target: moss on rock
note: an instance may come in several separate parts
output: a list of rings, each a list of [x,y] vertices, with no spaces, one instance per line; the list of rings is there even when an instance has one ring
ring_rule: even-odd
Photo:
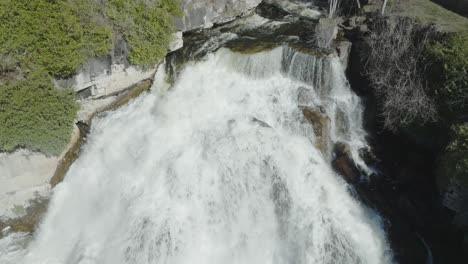
[[[226,47],[235,52],[241,53],[244,54],[252,54],[260,52],[272,50],[282,44],[270,39],[262,39],[258,40],[258,39],[243,38],[239,38],[231,41],[226,44]]]

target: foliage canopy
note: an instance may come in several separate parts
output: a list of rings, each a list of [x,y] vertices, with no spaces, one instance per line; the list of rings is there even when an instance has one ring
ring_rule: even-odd
[[[468,186],[468,122],[460,125],[455,126],[452,128],[453,134],[453,140],[448,146],[444,155],[441,162],[443,173],[447,175],[448,177],[452,177],[465,184]]]
[[[11,151],[19,147],[22,147],[48,154],[59,155],[69,140],[72,126],[78,107],[72,92],[64,90],[57,90],[49,77],[45,72],[36,71],[26,79],[9,83],[0,87],[0,130],[0,149],[6,151]]]
[[[101,1],[91,0],[0,0],[0,123],[0,151],[11,151],[19,147],[27,148],[54,155],[59,154],[69,139],[74,118],[78,109],[72,91],[57,90],[51,81],[52,77],[64,77],[74,74],[85,61],[91,57],[109,54],[112,48],[113,36],[113,29],[122,32],[129,47],[129,59],[131,63],[144,66],[157,63],[165,56],[174,30],[173,15],[180,15],[178,0],[105,0]]]
[[[129,60],[132,64],[146,66],[157,63],[166,55],[168,47],[172,39],[172,33],[174,32],[173,15],[181,15],[178,0],[161,0],[153,3],[142,0],[126,1],[128,0],[108,0],[106,6],[107,9],[106,14],[123,34],[129,47],[129,52],[128,56]]]
[[[436,42],[430,46],[428,50],[432,63],[432,75],[435,80],[434,90],[441,104],[441,107],[449,111],[452,116],[459,116],[468,113],[468,33],[454,33],[444,40]]]
[[[85,16],[86,12],[90,14],[97,9],[94,1],[90,0],[60,1],[42,0],[0,0],[0,54],[3,59],[1,63],[1,69],[6,70],[19,66],[23,69],[27,69],[37,65],[47,70],[48,73],[54,76],[66,76],[74,73],[83,62],[90,56],[104,55],[110,51],[112,41],[110,27],[99,24],[97,20]]]

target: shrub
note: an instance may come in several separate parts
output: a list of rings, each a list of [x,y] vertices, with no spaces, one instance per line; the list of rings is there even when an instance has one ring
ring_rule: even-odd
[[[455,33],[440,41],[436,42],[429,46],[428,51],[432,64],[432,75],[434,82],[434,89],[442,108],[446,110],[453,116],[462,117],[468,113],[468,33]]]
[[[338,33],[338,29],[336,20],[333,18],[321,18],[315,28],[314,37],[312,38],[312,42],[308,44],[315,44],[318,48],[325,49],[325,50],[329,49],[333,41],[336,37]]]
[[[52,155],[58,155],[68,142],[77,107],[72,91],[56,90],[51,80],[51,76],[66,76],[74,73],[87,58],[106,54],[110,51],[112,40],[111,35],[112,31],[99,14],[99,6],[92,0],[0,0],[0,85],[0,151],[11,151],[17,148],[22,147]]]
[[[178,0],[108,0],[104,1],[90,0],[0,0],[0,123],[0,151],[10,151],[22,147],[53,155],[58,155],[69,140],[71,128],[77,110],[72,91],[55,90],[50,76],[64,77],[75,73],[82,63],[90,57],[108,54],[112,45],[112,25],[122,31],[129,47],[129,59],[132,64],[147,65],[158,63],[165,55],[174,30],[173,15],[180,15]]]
[[[83,14],[91,14],[96,6],[93,0],[60,1],[40,0],[1,0],[0,5],[0,54],[4,57],[11,57],[24,69],[35,67],[34,65],[38,65],[47,70],[48,73],[54,76],[66,76],[75,72],[78,68],[89,56],[102,55],[109,52],[111,45],[111,31],[109,27],[101,26],[95,20]]]
[[[429,92],[425,77],[426,71],[424,57],[425,47],[434,33],[432,28],[419,25],[414,19],[401,17],[393,17],[389,18],[377,18],[371,29],[371,33],[364,39],[366,46],[365,50],[367,59],[365,67],[365,73],[368,77],[375,94],[381,106],[381,114],[384,120],[384,127],[393,130],[416,123],[422,124],[436,120],[438,115],[437,108]]]
[[[78,106],[74,99],[74,93],[68,90],[56,90],[46,71],[36,70],[27,79],[9,83],[0,87],[0,150],[7,151],[12,151],[18,147],[22,147],[52,155],[59,155],[69,140],[73,123]]]
[[[453,135],[453,140],[448,146],[445,153],[442,157],[441,167],[443,173],[449,177],[453,177],[465,184],[468,185],[468,123],[465,123],[460,125],[452,127]]]
[[[106,5],[108,17],[112,19],[117,28],[122,32],[129,47],[129,61],[133,64],[147,66],[158,63],[166,54],[170,43],[172,39],[172,34],[175,30],[173,20],[173,15],[181,15],[178,2],[177,0],[161,0],[154,3],[146,3],[149,1],[139,0],[108,0]]]

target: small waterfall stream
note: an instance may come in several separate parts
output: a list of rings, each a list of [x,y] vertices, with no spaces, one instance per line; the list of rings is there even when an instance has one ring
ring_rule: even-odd
[[[117,110],[95,120],[87,143],[80,157],[71,168],[64,182],[57,186],[47,214],[36,236],[26,249],[13,244],[14,236],[0,240],[0,263],[51,264],[147,264],[152,263],[251,264],[315,263],[319,264],[392,263],[392,254],[379,216],[359,203],[348,193],[346,184],[330,167],[331,145],[339,141],[348,143],[355,159],[362,168],[368,169],[359,157],[358,150],[366,145],[362,122],[362,107],[359,99],[350,89],[338,59],[332,56],[318,57],[297,52],[286,46],[247,56],[224,49],[209,54],[202,61],[189,63],[179,74],[170,90],[163,89],[161,75],[150,93]],[[305,122],[301,107],[308,107],[323,112],[330,120],[327,148],[321,150],[315,147],[316,139],[312,124]]]

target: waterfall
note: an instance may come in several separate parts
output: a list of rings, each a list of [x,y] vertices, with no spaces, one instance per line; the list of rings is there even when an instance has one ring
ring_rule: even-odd
[[[365,144],[360,99],[351,92],[338,59],[332,56],[318,57],[297,52],[285,46],[269,51],[245,56],[222,48],[201,61],[187,64],[178,76],[170,90],[160,88],[157,80],[151,92],[126,106],[96,119],[80,158],[73,164],[64,181],[56,187],[48,212],[32,242],[24,249],[10,241],[0,240],[0,263],[51,264],[147,264],[151,263],[250,264],[315,263],[319,264],[392,263],[392,254],[379,216],[355,200],[347,191],[347,184],[331,170],[329,150],[321,151],[314,146],[313,125],[303,122],[302,105],[321,110],[331,119],[329,142],[345,141],[350,145],[358,160],[357,150]]]

